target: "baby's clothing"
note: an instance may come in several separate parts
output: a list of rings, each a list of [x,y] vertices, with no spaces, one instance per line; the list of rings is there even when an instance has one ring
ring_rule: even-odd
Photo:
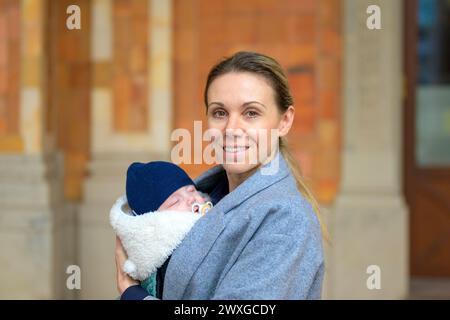
[[[132,215],[127,203],[126,196],[121,196],[113,206],[110,213],[110,222],[114,230],[121,240],[128,257],[123,267],[125,272],[134,279],[142,281],[147,279],[157,268],[161,266],[179,244],[195,223],[202,215],[197,213],[193,213],[188,211],[156,211],[136,216]]]
[[[159,161],[145,163],[132,163],[127,170],[126,189],[126,194],[117,199],[110,212],[110,222],[114,230],[119,237],[128,256],[123,266],[123,270],[134,279],[141,281],[141,285],[151,296],[156,296],[156,274],[157,268],[161,267],[190,230],[197,220],[212,207],[212,202],[200,203],[194,203],[190,211],[180,211],[170,210],[158,211],[162,204],[176,191],[182,187],[195,184],[185,171],[178,166],[169,162]],[[205,198],[210,198],[206,195],[201,194]]]

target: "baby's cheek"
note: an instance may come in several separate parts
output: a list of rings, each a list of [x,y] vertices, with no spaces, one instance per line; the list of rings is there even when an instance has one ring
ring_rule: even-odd
[[[180,211],[191,211],[191,206],[187,201],[185,202],[180,203],[178,208],[176,208]]]

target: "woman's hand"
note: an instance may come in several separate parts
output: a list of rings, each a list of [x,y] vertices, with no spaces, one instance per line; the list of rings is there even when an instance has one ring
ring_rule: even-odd
[[[119,238],[116,235],[115,261],[116,259],[117,282],[117,288],[121,296],[128,287],[139,284],[139,282],[133,279],[127,274],[123,270],[123,265],[127,258],[126,252],[125,251]]]

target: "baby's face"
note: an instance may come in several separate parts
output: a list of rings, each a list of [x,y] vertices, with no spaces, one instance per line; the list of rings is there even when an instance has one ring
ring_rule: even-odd
[[[205,203],[205,200],[199,193],[193,185],[189,185],[180,188],[169,196],[165,201],[158,209],[158,211],[168,210],[181,211],[191,211],[192,204],[196,202],[201,204]]]

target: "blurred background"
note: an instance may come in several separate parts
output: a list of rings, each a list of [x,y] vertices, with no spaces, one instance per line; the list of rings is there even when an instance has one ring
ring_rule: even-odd
[[[34,0],[0,0],[0,299],[113,299],[117,296],[114,257],[114,235],[108,221],[109,211],[115,199],[124,193],[125,171],[131,161],[170,160],[172,130],[183,127],[194,133],[194,121],[204,119],[203,91],[207,74],[213,64],[239,50],[257,51],[275,57],[286,70],[294,96],[296,111],[295,124],[289,135],[291,148],[300,163],[305,177],[320,202],[333,242],[326,246],[326,274],[322,297],[328,299],[381,299],[450,298],[450,0]],[[72,265],[80,266],[81,288],[72,290],[67,285],[67,268]],[[367,21],[374,13],[366,11],[371,4],[380,7],[381,29],[368,29]],[[379,266],[381,289],[369,289],[370,266]],[[80,29],[68,29],[67,21],[73,18],[74,11],[66,11],[71,4],[79,7]],[[207,169],[206,165],[183,165],[193,177]]]

